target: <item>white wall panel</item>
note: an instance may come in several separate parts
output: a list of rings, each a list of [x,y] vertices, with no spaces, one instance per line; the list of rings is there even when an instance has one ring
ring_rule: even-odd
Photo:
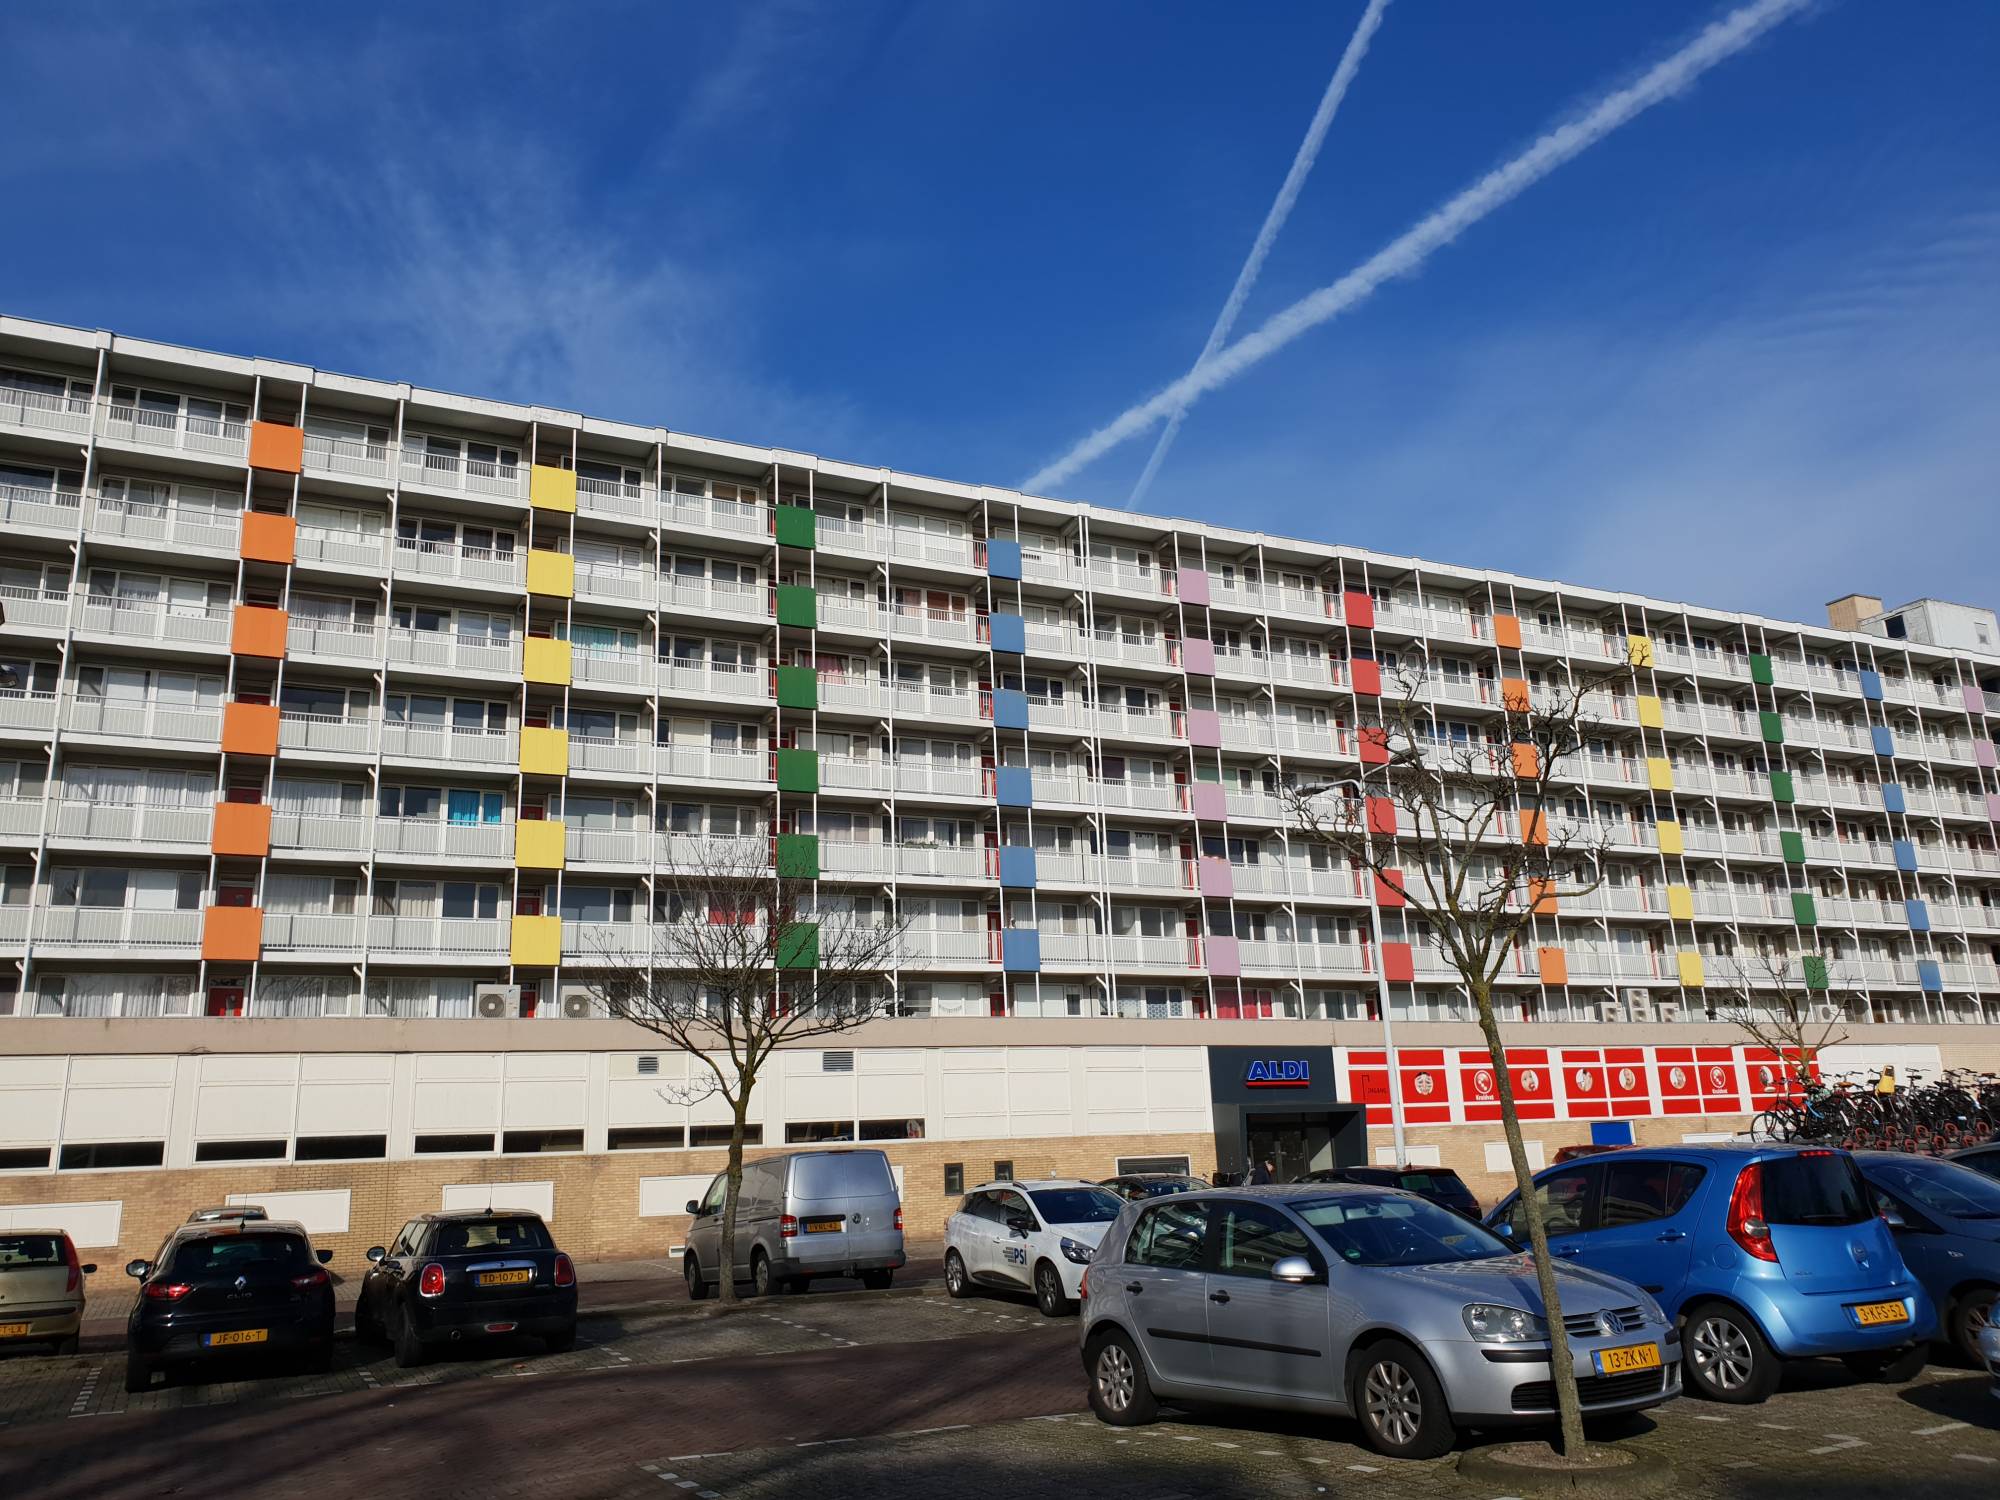
[[[225,1200],[230,1205],[254,1204],[264,1207],[273,1220],[286,1220],[299,1222],[309,1234],[343,1234],[350,1231],[351,1192],[347,1189],[231,1192]]]
[[[62,1089],[68,1060],[58,1057],[0,1057],[0,1143],[20,1145],[51,1144],[58,1139],[62,1116]]]
[[[1004,1049],[966,1049],[943,1049],[938,1056],[941,1086],[937,1136],[950,1139],[967,1139],[1007,1135],[1008,1131],[1008,1092]]]
[[[643,1177],[639,1181],[639,1216],[643,1218],[656,1217],[686,1217],[686,1202],[701,1200],[714,1176],[711,1172],[691,1175]]]
[[[0,1230],[59,1229],[67,1232],[79,1248],[114,1247],[119,1243],[122,1217],[122,1199],[65,1203],[0,1205]]]
[[[866,1119],[905,1118],[924,1119],[927,1114],[924,1056],[917,1048],[864,1052],[857,1055],[858,1117]]]
[[[538,1213],[547,1221],[554,1223],[555,1184],[551,1181],[508,1182],[447,1185],[443,1188],[441,1206],[444,1210],[475,1209],[519,1209]]]
[[[511,1129],[575,1129],[584,1127],[588,1113],[587,1090],[588,1054],[563,1053],[555,1054],[513,1054],[506,1057],[502,1128]]]
[[[483,1131],[497,1128],[500,1109],[500,1057],[492,1054],[419,1054],[416,1058],[412,1126],[414,1132]]]
[[[167,1057],[77,1057],[72,1060],[70,1083],[65,1105],[62,1136],[65,1141],[165,1140],[169,1129],[176,1058]]]

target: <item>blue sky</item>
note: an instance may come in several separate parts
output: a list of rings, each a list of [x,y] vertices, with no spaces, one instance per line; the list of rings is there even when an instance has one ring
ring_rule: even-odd
[[[1363,5],[791,0],[771,5],[15,6],[1,10],[0,183],[16,208],[0,247],[0,310],[1010,486],[1188,368],[1213,320]],[[2000,604],[2000,282],[2000,8],[1980,0],[1825,0],[1583,155],[1357,309],[1198,404],[1147,501],[1147,509],[1796,617],[1849,589]],[[1727,8],[1704,3],[1394,1],[1244,317],[1244,329],[1353,266],[1556,120],[1661,56]],[[1065,497],[1122,504],[1151,446],[1150,433],[1097,461],[1063,486]]]

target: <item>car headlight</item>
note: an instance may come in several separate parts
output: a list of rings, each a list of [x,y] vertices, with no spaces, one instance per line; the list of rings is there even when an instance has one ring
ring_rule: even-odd
[[[1648,1323],[1663,1326],[1669,1321],[1660,1303],[1651,1295],[1642,1291],[1640,1295],[1640,1305],[1643,1316]]]
[[[1477,1303],[1464,1306],[1463,1319],[1467,1330],[1476,1342],[1501,1344],[1545,1341],[1548,1337],[1548,1328],[1545,1320],[1522,1309],[1501,1305]]]
[[[1092,1261],[1096,1248],[1064,1236],[1060,1242],[1060,1249],[1065,1258],[1073,1263],[1087,1265]]]

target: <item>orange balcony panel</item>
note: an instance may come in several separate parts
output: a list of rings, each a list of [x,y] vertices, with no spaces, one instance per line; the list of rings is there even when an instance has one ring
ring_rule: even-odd
[[[206,909],[203,928],[202,956],[205,961],[236,963],[257,961],[261,954],[263,908],[252,906],[211,906]]]
[[[1568,984],[1568,976],[1565,950],[1559,947],[1543,947],[1538,950],[1539,977],[1544,985],[1559,986]]]
[[[1506,649],[1521,649],[1522,639],[1519,618],[1512,615],[1496,614],[1493,618],[1494,637],[1497,646]]]
[[[1529,712],[1531,704],[1529,685],[1525,679],[1515,678],[1502,678],[1502,706],[1509,712],[1524,713]]]
[[[1548,843],[1548,835],[1546,819],[1544,813],[1538,810],[1525,810],[1520,813],[1522,843],[1539,847]]]
[[[288,620],[287,611],[262,605],[238,604],[232,625],[231,650],[238,655],[282,660],[285,655]]]
[[[1386,870],[1375,878],[1375,894],[1378,907],[1385,908],[1400,908],[1406,905],[1406,894],[1401,870]]]
[[[266,804],[219,802],[215,805],[211,846],[214,855],[264,858],[269,852],[272,808]]]
[[[1528,891],[1533,915],[1557,915],[1558,899],[1555,893],[1556,887],[1553,879],[1531,878],[1528,883]]]
[[[1410,983],[1414,981],[1414,959],[1413,944],[1398,942],[1384,942],[1382,946],[1383,977],[1393,983]]]
[[[249,447],[249,464],[254,468],[278,472],[297,474],[302,471],[303,434],[301,429],[285,424],[258,421],[251,424]]]
[[[279,713],[277,705],[231,702],[224,706],[221,749],[227,754],[271,757],[275,755],[278,741]]]
[[[1517,780],[1533,782],[1537,778],[1539,771],[1539,759],[1537,748],[1531,744],[1517,742],[1512,745],[1512,760],[1513,774]]]
[[[246,560],[289,566],[295,559],[296,522],[292,516],[253,512],[244,512],[241,525],[240,556]]]

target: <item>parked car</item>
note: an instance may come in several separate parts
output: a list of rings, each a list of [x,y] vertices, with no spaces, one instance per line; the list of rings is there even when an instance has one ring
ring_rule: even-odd
[[[1534,1179],[1553,1253],[1573,1263],[1628,1278],[1658,1298],[1682,1330],[1690,1389],[1715,1400],[1744,1404],[1764,1401],[1776,1389],[1785,1359],[1836,1355],[1863,1378],[1906,1379],[1921,1369],[1938,1320],[1930,1296],[1905,1266],[1852,1157],[1843,1151],[1762,1144],[1630,1149],[1545,1170]],[[1520,1244],[1527,1238],[1511,1194],[1488,1215],[1487,1223]]]
[[[1994,1322],[1996,1295],[2000,1295],[2000,1182],[1953,1162],[1912,1154],[1872,1151],[1855,1155],[1904,1261],[1938,1308],[1943,1334],[1965,1358],[1979,1362],[1979,1335]]]
[[[570,1256],[558,1250],[544,1221],[535,1213],[517,1210],[460,1210],[423,1215],[407,1224],[391,1245],[371,1247],[355,1314],[356,1334],[363,1340],[392,1345],[398,1366],[419,1366],[438,1346],[518,1333],[539,1337],[552,1353],[570,1349],[576,1334],[577,1278]]]
[[[156,1372],[174,1367],[220,1364],[248,1355],[284,1355],[305,1371],[330,1367],[335,1299],[326,1266],[332,1252],[314,1249],[300,1224],[265,1220],[180,1225],[170,1233],[152,1260],[131,1260],[126,1272],[141,1283],[128,1323],[125,1383],[128,1393],[146,1390]]]
[[[1981,1361],[1992,1380],[1989,1394],[2000,1401],[2000,1324],[1990,1324],[1981,1333],[1979,1339],[1979,1352]]]
[[[876,1149],[806,1150],[744,1164],[734,1243],[735,1281],[749,1280],[757,1295],[803,1291],[811,1280],[824,1277],[857,1277],[867,1289],[886,1289],[906,1262],[899,1189],[885,1153]],[[693,1219],[682,1256],[689,1297],[699,1301],[717,1284],[727,1173],[718,1174],[701,1200],[686,1205]]]
[[[191,1224],[203,1223],[268,1220],[269,1216],[265,1208],[257,1205],[218,1205],[195,1209],[190,1213],[186,1222]]]
[[[1973,1170],[1991,1178],[2000,1179],[2000,1141],[1961,1149],[1947,1154],[1943,1159]]]
[[[84,1278],[96,1272],[96,1265],[80,1263],[75,1245],[67,1233],[57,1228],[0,1231],[0,1349],[36,1342],[52,1343],[57,1354],[70,1355],[77,1353],[80,1326],[86,1301]]]
[[[1351,1415],[1374,1451],[1395,1457],[1432,1458],[1451,1448],[1458,1429],[1546,1421],[1556,1414],[1543,1309],[1530,1259],[1481,1225],[1413,1193],[1361,1185],[1303,1184],[1272,1188],[1221,1189],[1129,1205],[1106,1236],[1087,1275],[1081,1345],[1093,1411],[1113,1426],[1148,1422],[1162,1397]],[[1564,1264],[1557,1272],[1586,1414],[1639,1411],[1678,1396],[1681,1352],[1674,1326],[1654,1298],[1611,1276]]]
[[[1340,1183],[1395,1188],[1414,1193],[1475,1219],[1479,1218],[1481,1211],[1479,1201],[1453,1169],[1438,1167],[1379,1167],[1359,1165],[1311,1171],[1299,1179],[1300,1184],[1323,1184]]]
[[[1118,1217],[1125,1201],[1101,1185],[1079,1180],[1041,1180],[1027,1183],[993,1181],[970,1192],[946,1222],[945,1281],[950,1296],[967,1297],[978,1285],[1016,1292],[1032,1291],[1044,1316],[1067,1316],[1080,1295],[1083,1273],[1105,1232]]]
[[[1559,1147],[1551,1160],[1551,1165],[1561,1165],[1571,1161],[1621,1150],[1628,1149],[1624,1144],[1572,1143]]]
[[[1121,1174],[1101,1181],[1099,1185],[1130,1201],[1176,1193],[1203,1190],[1211,1184],[1200,1177],[1184,1174],[1155,1172]]]

